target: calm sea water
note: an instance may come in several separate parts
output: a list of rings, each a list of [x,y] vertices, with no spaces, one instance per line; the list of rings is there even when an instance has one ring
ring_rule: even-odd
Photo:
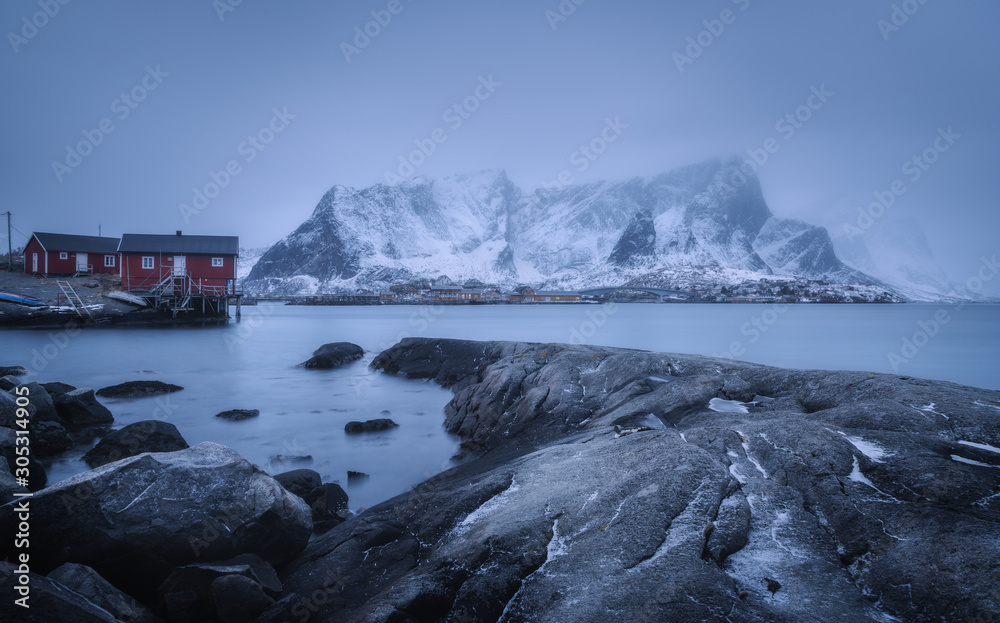
[[[587,343],[672,352],[722,356],[792,368],[854,369],[946,380],[1000,390],[1000,305],[648,305],[303,307],[268,304],[244,308],[243,322],[222,327],[118,328],[85,330],[71,336],[47,330],[0,331],[0,364],[29,366],[38,381],[63,381],[76,386],[98,388],[134,379],[157,379],[186,387],[183,391],[159,398],[105,401],[120,425],[151,418],[172,421],[191,445],[212,440],[229,446],[271,473],[307,466],[346,487],[354,510],[382,501],[448,467],[460,441],[442,430],[443,408],[452,394],[428,382],[404,380],[368,371],[368,361],[403,336],[415,336]],[[321,343],[350,340],[369,351],[365,359],[337,370],[319,371],[297,368]],[[87,470],[80,458],[87,448],[77,448],[49,463],[50,482]],[[350,437],[343,432],[345,422],[391,416],[401,427],[389,431]],[[260,409],[260,417],[240,422],[221,421],[214,414],[232,408]],[[348,483],[347,470],[367,473],[369,479]],[[312,456],[308,461],[288,461],[292,456]]]

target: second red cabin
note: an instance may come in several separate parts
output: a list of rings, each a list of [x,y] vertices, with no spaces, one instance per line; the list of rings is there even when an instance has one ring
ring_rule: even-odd
[[[234,293],[237,271],[237,262],[239,251],[239,238],[235,236],[202,236],[184,235],[179,231],[174,235],[124,234],[120,243],[122,290],[127,291],[138,290],[151,291],[166,280],[183,281],[195,292],[221,295]]]

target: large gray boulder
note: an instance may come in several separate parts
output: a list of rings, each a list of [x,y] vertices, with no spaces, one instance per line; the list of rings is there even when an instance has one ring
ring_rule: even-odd
[[[30,501],[33,526],[44,526],[44,538],[31,541],[33,568],[43,573],[69,561],[91,566],[117,586],[124,588],[139,575],[150,573],[141,582],[157,586],[173,566],[224,559],[243,553],[254,553],[271,562],[281,562],[295,555],[308,541],[312,527],[309,508],[304,501],[283,489],[274,479],[227,447],[207,442],[179,452],[141,454],[74,476],[36,494]],[[14,503],[0,507],[0,529],[12,535],[17,521]],[[0,556],[11,554],[13,539],[0,543]]]
[[[285,596],[257,620],[284,621],[311,594],[325,597],[312,620],[389,620],[702,621],[886,621],[989,620],[1000,608],[1000,392],[888,375],[854,372],[794,371],[712,358],[584,346],[421,339],[407,339],[375,358],[374,367],[416,378],[431,378],[453,390],[445,425],[463,438],[475,458],[328,531],[284,569]]]
[[[147,420],[131,424],[109,434],[99,441],[82,459],[92,468],[99,467],[108,463],[147,452],[172,452],[189,448],[188,444],[173,424],[157,420]]]
[[[364,349],[355,344],[347,342],[339,342],[326,344],[315,350],[312,357],[301,365],[307,368],[326,369],[335,368],[361,358],[364,354]]]
[[[54,401],[57,412],[60,418],[67,427],[78,428],[107,425],[113,423],[114,419],[112,413],[103,405],[98,402],[93,389],[80,388],[55,396]]]

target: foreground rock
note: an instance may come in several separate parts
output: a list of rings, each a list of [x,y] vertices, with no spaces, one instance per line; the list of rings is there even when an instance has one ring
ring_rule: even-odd
[[[95,392],[97,396],[113,398],[133,398],[160,395],[180,391],[184,388],[177,385],[169,384],[156,380],[140,380],[138,381],[131,381],[108,387],[103,388]]]
[[[215,417],[231,421],[239,421],[256,417],[260,414],[259,410],[253,409],[249,410],[245,409],[232,409],[216,414]]]
[[[37,459],[34,454],[29,454],[27,458],[27,465],[23,467],[24,461],[24,455],[17,453],[17,433],[14,429],[0,426],[0,458],[5,462],[0,462],[0,472],[9,471],[13,479],[17,476],[24,477],[23,472],[17,472],[18,469],[28,469],[28,488],[32,491],[38,491],[47,485],[47,475],[43,466]],[[10,492],[8,478],[0,478],[0,494],[7,496]],[[17,465],[20,457],[22,466]]]
[[[86,453],[82,459],[92,468],[99,467],[108,463],[147,452],[171,452],[187,449],[189,445],[173,424],[157,420],[147,420],[127,425],[119,430],[112,432],[99,441],[96,446]]]
[[[112,424],[114,419],[110,411],[96,400],[94,390],[86,388],[79,388],[54,396],[54,404],[59,417],[68,427],[79,428]]]
[[[273,563],[287,560],[304,547],[312,530],[309,507],[300,499],[284,490],[275,480],[227,447],[205,442],[187,450],[169,453],[145,454],[118,461],[78,475],[39,492],[30,500],[32,525],[44,527],[44,537],[31,542],[32,569],[43,573],[67,562],[89,565],[118,587],[137,597],[162,582],[175,566],[229,558],[242,553],[253,553]],[[18,521],[13,503],[0,507],[0,530],[13,535]],[[0,556],[12,555],[13,539],[0,543]]]
[[[990,620],[1000,605],[1000,393],[946,383],[855,372],[792,371],[718,359],[582,346],[407,339],[375,358],[374,367],[416,378],[430,378],[454,390],[445,425],[480,456],[338,526],[314,541],[284,571],[285,596],[258,621],[292,620],[294,608],[315,607],[314,621],[477,620],[602,621],[887,621]]]
[[[345,432],[354,434],[368,432],[376,432],[391,429],[399,426],[396,422],[387,418],[380,418],[378,419],[368,420],[364,422],[356,421],[348,422],[345,426]]]
[[[280,473],[274,476],[274,479],[288,491],[302,498],[306,498],[310,492],[320,486],[322,482],[320,474],[314,470],[303,468]]]
[[[90,567],[69,562],[52,571],[47,577],[87,599],[91,603],[108,612],[115,620],[133,623],[161,623],[159,619],[148,609],[133,598],[117,589]]]
[[[14,573],[16,566],[8,562],[0,561],[0,589],[4,597],[0,601],[0,620],[30,623],[117,623],[117,619],[109,612],[92,602],[87,598],[57,582],[33,572],[27,573],[30,589],[27,609],[16,604],[14,600],[23,597],[15,591],[20,576]]]
[[[335,368],[361,358],[364,354],[364,349],[355,344],[347,342],[337,342],[323,345],[314,352],[312,357],[301,365],[306,368],[325,369]]]
[[[188,565],[175,569],[157,589],[162,610],[171,621],[198,621],[213,620],[217,615],[224,620],[232,620],[235,612],[248,612],[254,615],[241,620],[249,621],[262,612],[275,601],[269,595],[279,594],[282,587],[273,568],[260,558],[252,555],[244,555],[230,560],[214,563]],[[247,600],[242,609],[236,602],[241,596]],[[217,585],[218,580],[227,579],[222,585]]]

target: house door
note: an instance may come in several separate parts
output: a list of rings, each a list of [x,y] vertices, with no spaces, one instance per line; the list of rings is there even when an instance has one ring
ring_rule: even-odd
[[[33,252],[32,257],[32,273],[37,273],[38,271],[38,254]]]
[[[174,256],[174,262],[173,269],[175,277],[181,277],[185,276],[186,270],[186,256]]]
[[[88,271],[88,262],[87,264],[88,256],[86,253],[79,253],[79,251],[76,255],[76,270],[79,272],[84,272]]]

